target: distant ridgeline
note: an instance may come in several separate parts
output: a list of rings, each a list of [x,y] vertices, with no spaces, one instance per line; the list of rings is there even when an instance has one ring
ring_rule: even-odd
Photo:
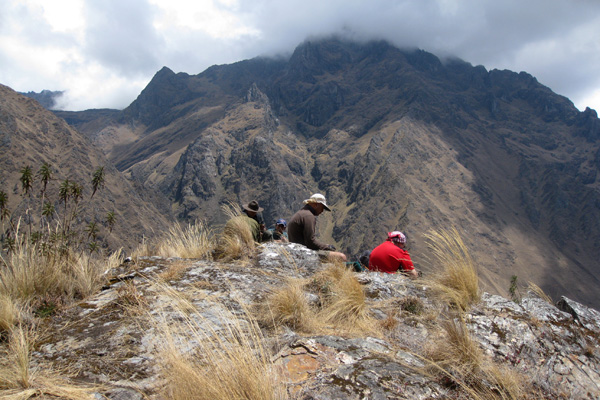
[[[27,92],[21,92],[19,93],[25,96],[34,99],[40,103],[44,108],[51,110],[55,109],[56,103],[56,99],[63,95],[65,91],[57,91],[43,90],[38,93],[33,91]]]

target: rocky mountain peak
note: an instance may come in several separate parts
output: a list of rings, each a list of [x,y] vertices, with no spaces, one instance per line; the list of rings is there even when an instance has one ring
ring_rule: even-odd
[[[65,91],[59,91],[43,90],[39,93],[31,91],[25,93],[21,92],[20,94],[38,101],[44,108],[51,110],[55,109],[57,103],[57,99],[63,95]]]
[[[423,50],[399,49],[383,41],[358,43],[329,38],[306,41],[287,60],[260,58],[213,66],[198,75],[176,74],[162,69],[134,103],[107,126],[99,120],[79,125],[91,137],[111,137],[102,146],[116,167],[137,184],[160,191],[162,204],[187,221],[207,220],[216,226],[225,222],[219,206],[228,201],[240,204],[256,198],[264,208],[267,222],[292,216],[305,198],[316,192],[324,193],[335,211],[319,217],[319,235],[351,256],[378,245],[387,231],[402,230],[408,234],[411,254],[424,269],[430,269],[426,236],[429,231],[450,226],[458,227],[482,269],[488,272],[484,280],[490,292],[505,293],[512,275],[527,276],[554,297],[565,295],[583,303],[598,305],[600,244],[600,160],[598,117],[593,110],[579,112],[570,100],[551,91],[528,73],[485,69],[460,60],[443,60]]]

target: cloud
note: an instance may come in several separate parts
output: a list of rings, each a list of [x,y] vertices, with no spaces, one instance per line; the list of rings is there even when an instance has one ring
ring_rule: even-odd
[[[5,0],[6,5],[0,9],[0,82],[20,91],[67,90],[64,106],[79,109],[94,107],[124,108],[133,100],[162,66],[167,66],[177,72],[199,73],[211,65],[229,63],[261,55],[290,54],[297,45],[310,36],[342,33],[355,40],[384,39],[400,47],[418,47],[442,57],[457,56],[475,65],[529,72],[556,92],[570,98],[581,109],[588,105],[600,110],[600,41],[600,2],[593,0],[505,0],[501,1],[481,0],[372,0],[302,0],[102,0]]]
[[[85,42],[82,48],[86,59],[94,60],[104,67],[117,72],[125,77],[135,77],[141,74],[150,74],[155,72],[160,66],[161,55],[164,51],[164,42],[153,25],[155,17],[155,9],[145,0],[103,0],[85,2],[84,17],[87,22],[85,29]]]

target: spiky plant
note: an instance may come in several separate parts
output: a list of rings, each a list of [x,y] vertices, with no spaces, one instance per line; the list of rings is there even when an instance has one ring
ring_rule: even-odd
[[[100,167],[99,167],[94,171],[91,183],[92,183],[92,193],[90,197],[91,199],[97,191],[98,189],[103,187],[105,182],[105,176],[104,167],[102,166]]]
[[[112,231],[116,221],[116,215],[114,211],[115,210],[107,212],[106,216],[105,221],[109,229],[109,233],[112,233]]]
[[[53,174],[51,167],[48,163],[44,162],[40,168],[37,174],[40,180],[42,187],[40,191],[41,197],[40,201],[40,205],[42,212],[41,211],[43,217],[48,217],[47,205],[51,205],[51,203],[45,203],[45,198],[48,184],[52,178]],[[43,225],[44,220],[42,217],[40,220],[40,227],[44,226]]]

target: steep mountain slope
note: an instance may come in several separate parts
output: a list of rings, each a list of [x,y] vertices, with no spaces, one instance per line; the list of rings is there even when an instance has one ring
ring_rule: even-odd
[[[300,44],[288,61],[257,58],[235,64],[212,67],[199,75],[176,74],[164,67],[131,105],[102,129],[81,129],[101,143],[116,166],[141,185],[160,189],[172,204],[179,217],[191,220],[201,218],[215,224],[225,220],[218,207],[226,201],[243,202],[255,198],[264,206],[266,221],[289,217],[313,191],[324,192],[335,211],[319,218],[320,235],[351,255],[373,247],[384,239],[386,230],[399,229],[408,233],[411,253],[425,272],[435,268],[427,258],[426,232],[456,225],[483,271],[488,290],[505,293],[512,275],[537,283],[554,297],[563,294],[598,307],[600,244],[600,126],[595,110],[578,111],[569,100],[556,94],[527,74],[474,67],[460,60],[441,61],[433,55],[420,50],[400,50],[382,41],[362,44],[330,39]]]
[[[30,166],[33,174],[33,195],[39,197],[40,179],[36,174],[43,163],[49,163],[53,171],[53,178],[48,184],[48,191],[45,200],[53,202],[56,211],[61,212],[64,205],[58,201],[58,192],[61,182],[67,179],[83,186],[81,206],[77,219],[81,225],[95,221],[101,226],[108,212],[114,211],[116,219],[114,228],[111,233],[106,229],[99,231],[99,243],[108,243],[113,250],[120,248],[132,248],[139,244],[144,234],[162,231],[167,225],[167,219],[153,206],[145,202],[122,175],[90,141],[64,121],[42,107],[38,102],[21,95],[0,84],[0,187],[8,196],[8,207],[12,212],[14,220],[23,215],[28,203],[33,215],[40,217],[39,202],[28,200],[28,196],[23,196],[20,180],[22,167]],[[105,185],[92,197],[91,179],[94,172],[98,167],[104,167],[105,175]]]

